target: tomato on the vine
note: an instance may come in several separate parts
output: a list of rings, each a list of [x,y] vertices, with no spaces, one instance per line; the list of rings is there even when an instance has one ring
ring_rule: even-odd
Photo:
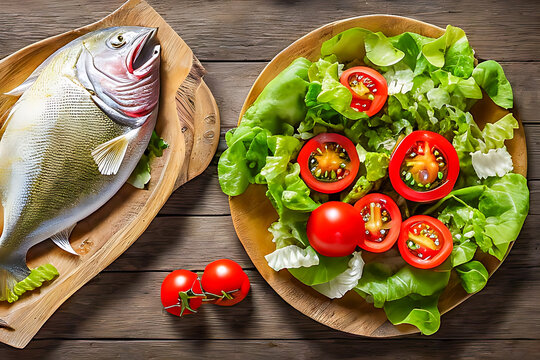
[[[400,231],[402,219],[400,211],[395,202],[389,197],[383,194],[377,193],[372,193],[365,196],[355,203],[355,208],[359,210],[365,226],[365,237],[359,242],[359,246],[363,249],[372,252],[379,253],[389,250],[396,242]]]
[[[418,202],[427,202],[440,199],[449,194],[453,188],[457,180],[460,168],[458,155],[451,143],[440,134],[429,131],[414,131],[403,139],[396,147],[391,157],[389,167],[389,177],[395,190],[406,199]]]
[[[240,302],[246,297],[250,289],[250,283],[247,275],[243,270],[240,265],[233,261],[228,259],[220,259],[208,264],[205,268],[201,280],[201,285],[205,292],[208,299],[213,299],[212,303],[222,306],[231,306]]]
[[[197,274],[187,270],[175,270],[166,276],[161,285],[161,302],[167,312],[177,316],[181,316],[193,313],[202,305],[202,300],[204,296]]]
[[[311,213],[307,223],[307,237],[312,247],[319,253],[325,256],[336,257],[347,256],[354,252],[357,245],[362,242],[364,235],[364,223],[359,211],[349,204],[337,201],[330,201],[321,205]]]
[[[398,248],[404,260],[411,265],[423,269],[428,269],[433,268],[443,263],[451,254],[453,247],[453,241],[451,233],[445,225],[437,219],[429,216],[421,215],[417,215],[409,218],[401,224],[401,233],[398,240]]]
[[[363,66],[356,66],[344,71],[340,77],[341,84],[348,88],[352,95],[351,107],[358,111],[364,112],[371,117],[380,111],[386,102],[388,95],[388,86],[385,78],[378,72],[371,68]]]
[[[359,169],[359,158],[355,146],[347,137],[333,133],[322,133],[309,140],[302,148],[298,156],[297,161],[300,166],[300,173],[302,178],[310,188],[316,191],[324,193],[336,193],[346,188],[354,181]]]

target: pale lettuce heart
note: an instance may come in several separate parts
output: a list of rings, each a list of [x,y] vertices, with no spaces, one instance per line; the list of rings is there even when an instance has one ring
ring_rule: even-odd
[[[354,252],[348,264],[348,269],[333,279],[325,283],[311,286],[322,294],[332,299],[335,298],[340,298],[355,287],[362,276],[364,264],[365,264],[361,256],[361,252]]]
[[[513,165],[511,156],[505,147],[496,149],[491,149],[486,153],[481,152],[480,150],[472,153],[470,153],[473,167],[478,177],[481,179],[487,178],[491,176],[496,176],[501,177],[513,170]]]
[[[388,88],[388,95],[392,95],[400,93],[404,94],[410,91],[413,87],[414,73],[406,64],[400,63],[390,68],[390,69],[383,75],[387,82]]]
[[[318,256],[312,247],[308,247],[303,249],[295,245],[290,245],[285,247],[277,249],[273,252],[265,256],[269,266],[276,271],[286,268],[310,267],[319,264],[319,260]]]

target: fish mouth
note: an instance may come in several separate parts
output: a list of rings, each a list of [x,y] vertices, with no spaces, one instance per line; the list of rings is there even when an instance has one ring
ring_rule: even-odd
[[[158,28],[154,28],[142,35],[134,41],[135,47],[134,45],[128,57],[128,66],[129,72],[140,78],[148,74],[158,64],[160,56],[161,48],[156,36]]]

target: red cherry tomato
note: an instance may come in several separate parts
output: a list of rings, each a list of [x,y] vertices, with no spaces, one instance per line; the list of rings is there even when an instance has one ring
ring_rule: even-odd
[[[343,72],[340,78],[340,82],[352,92],[352,98],[351,107],[356,110],[365,112],[370,117],[374,115],[380,111],[386,102],[388,95],[388,86],[385,78],[378,72],[372,68],[361,66],[355,66]]]
[[[308,186],[314,190],[324,193],[335,193],[340,191],[351,185],[357,175],[360,163],[356,149],[353,143],[347,137],[333,133],[322,133],[309,140],[302,148],[298,156],[297,160],[300,166],[300,172],[301,176]]]
[[[325,256],[334,257],[338,257],[350,255],[364,238],[364,223],[359,211],[349,204],[336,201],[331,201],[323,204],[313,211],[308,220],[307,227],[307,236],[312,247],[319,253]]]
[[[166,276],[161,286],[161,302],[167,312],[177,316],[181,316],[193,313],[197,309],[202,305],[202,299],[204,296],[196,273],[186,270],[175,270]]]
[[[406,199],[418,202],[428,202],[440,199],[449,194],[452,190],[458,178],[460,167],[457,152],[449,141],[439,134],[428,131],[414,131],[403,139],[397,146],[391,157],[389,167],[389,177],[395,190]]]
[[[451,233],[445,225],[438,219],[423,215],[419,215],[411,217],[402,223],[400,235],[398,241],[398,248],[404,260],[411,265],[423,269],[428,269],[433,268],[443,263],[451,253],[453,248],[453,242]]]
[[[354,207],[359,210],[364,222],[365,228],[365,235],[358,245],[363,249],[371,252],[378,253],[384,252],[390,249],[396,242],[400,232],[402,219],[400,211],[395,202],[389,197],[383,194],[377,193],[373,193],[365,196],[357,201]]]
[[[246,297],[250,289],[250,283],[247,275],[240,266],[240,265],[233,261],[228,259],[219,259],[207,265],[201,278],[202,287],[209,298],[214,297],[214,304],[222,306],[231,306],[240,302]]]

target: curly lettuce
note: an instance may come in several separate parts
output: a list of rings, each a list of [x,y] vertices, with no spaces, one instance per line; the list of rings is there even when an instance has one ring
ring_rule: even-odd
[[[31,270],[30,274],[23,280],[19,282],[14,286],[13,290],[9,292],[7,298],[3,299],[0,299],[0,301],[6,301],[6,300],[10,303],[17,301],[21,295],[22,295],[26,292],[34,290],[41,287],[44,282],[50,281],[60,274],[55,267],[51,264],[47,264]]]

